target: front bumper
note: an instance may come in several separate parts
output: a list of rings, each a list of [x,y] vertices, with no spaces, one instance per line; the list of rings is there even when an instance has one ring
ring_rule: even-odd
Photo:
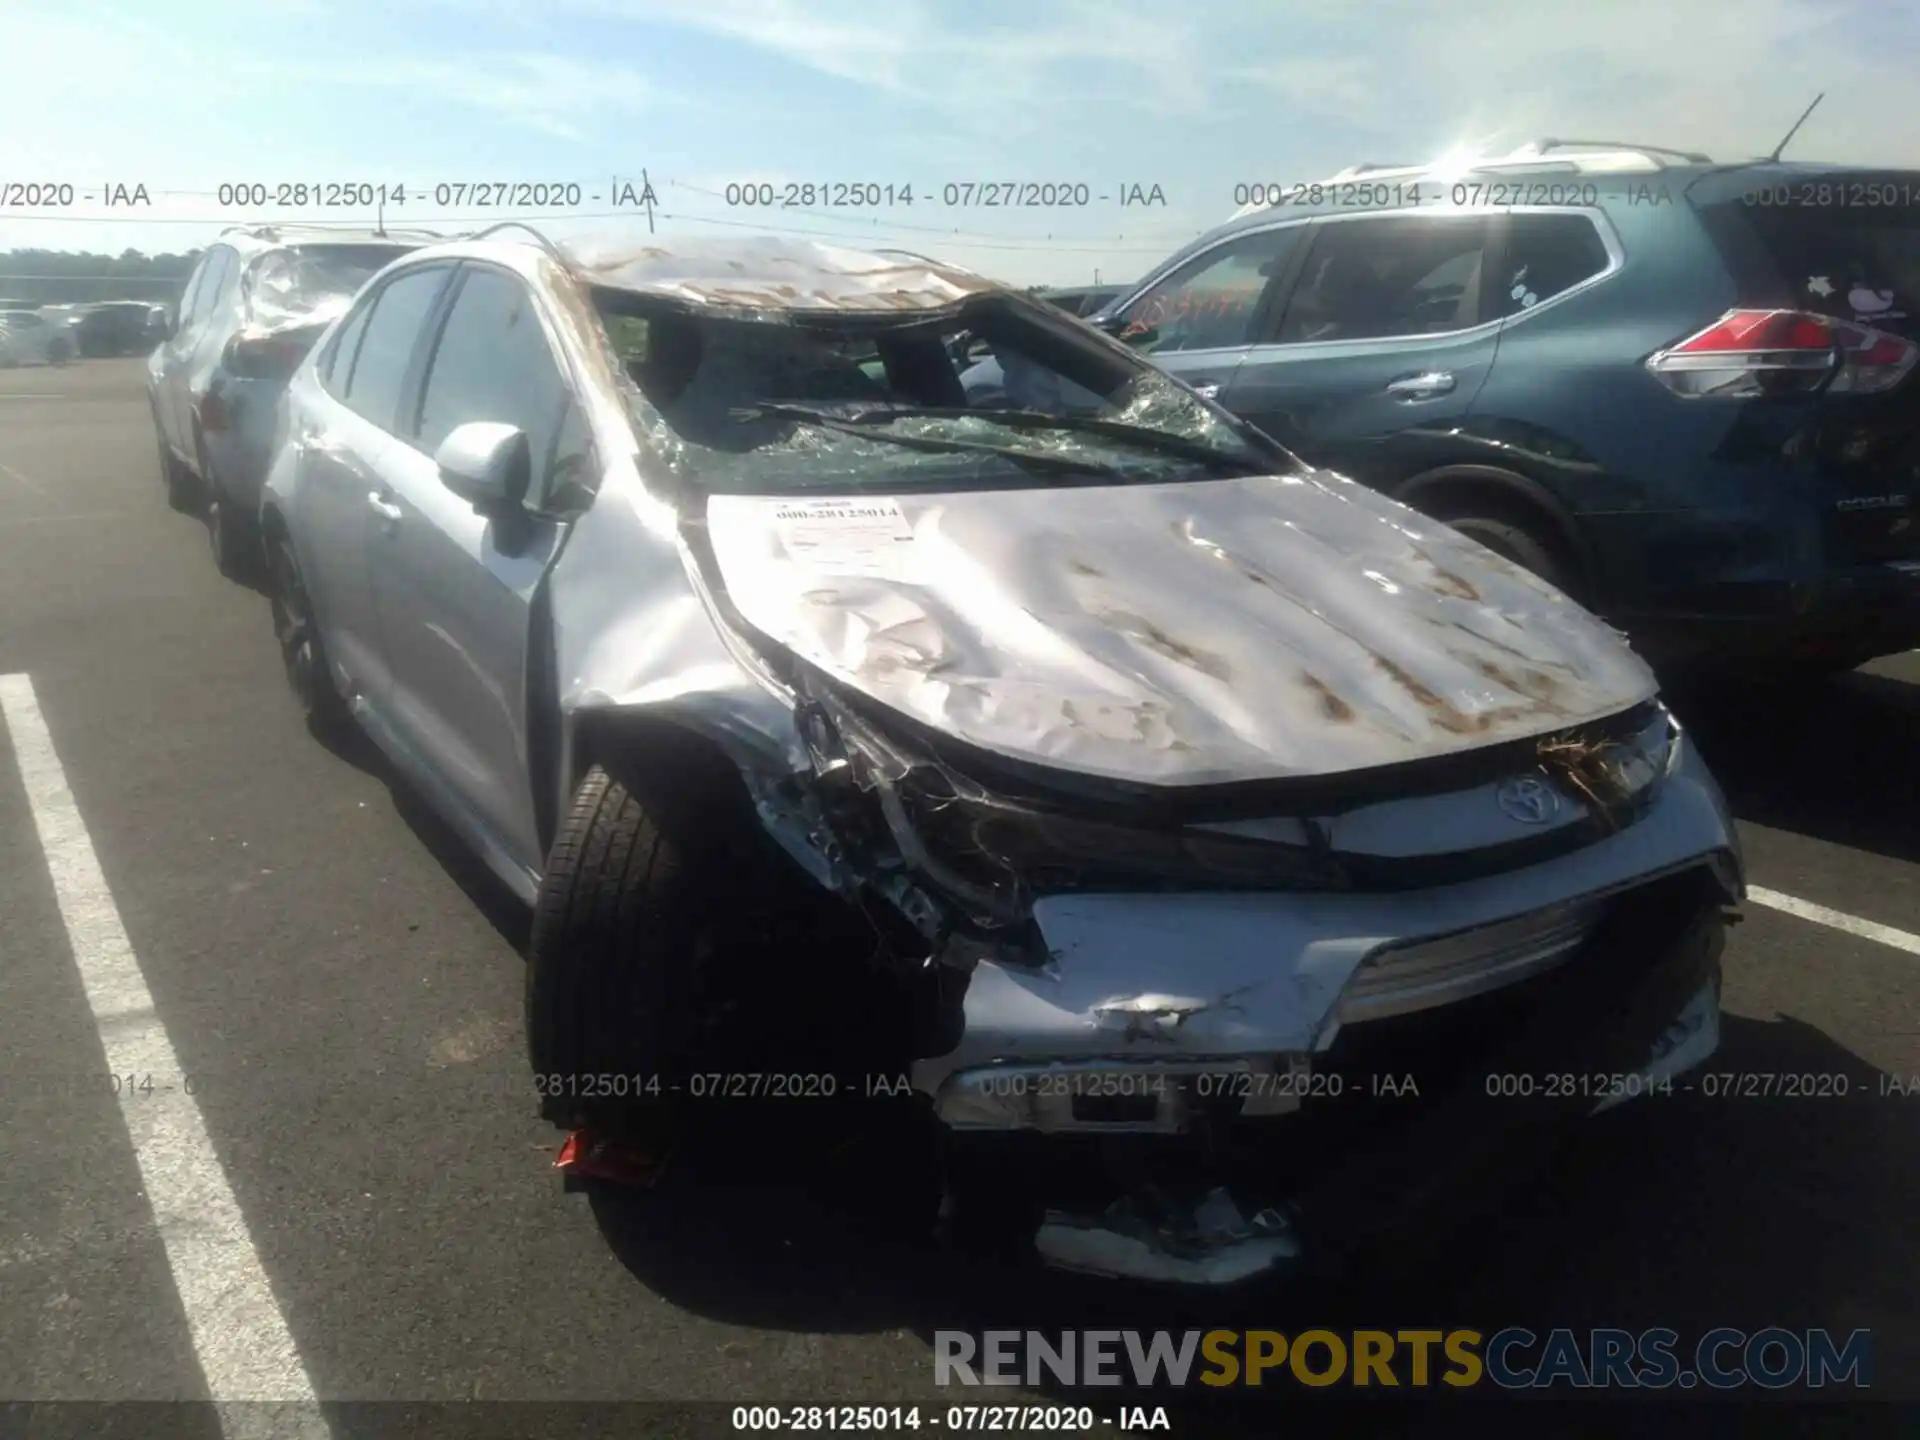
[[[1702,1062],[1717,1048],[1719,965],[1727,905],[1740,897],[1737,852],[1717,789],[1691,756],[1682,754],[1654,806],[1636,823],[1601,842],[1517,872],[1425,891],[1349,895],[1085,896],[1036,908],[1056,962],[1040,973],[980,963],[965,999],[966,1027],[959,1048],[915,1069],[947,1130],[956,1166],[1020,1181],[1054,1208],[1036,1238],[1042,1255],[1057,1264],[1142,1279],[1225,1284],[1300,1254],[1335,1260],[1373,1249],[1392,1231],[1442,1217],[1449,1201],[1568,1119],[1611,1108]]]
[[[1120,1278],[1209,1285],[1236,1283],[1292,1261],[1335,1269],[1411,1235],[1443,1228],[1545,1154],[1571,1123],[1645,1093],[1706,1060],[1718,1045],[1720,962],[1726,922],[1715,895],[1680,879],[1596,941],[1596,951],[1507,1009],[1526,1016],[1502,1044],[1485,1048],[1463,1065],[1416,1054],[1400,1072],[1375,1070],[1377,1045],[1330,1057],[1352,1103],[1311,1095],[1284,1121],[1239,1122],[1186,1149],[1133,1155],[1120,1172],[1132,1181],[1118,1199],[1102,1204],[1089,1159],[1063,1150],[1035,1171],[1047,1193],[1061,1198],[1034,1235],[1039,1256],[1053,1265]]]

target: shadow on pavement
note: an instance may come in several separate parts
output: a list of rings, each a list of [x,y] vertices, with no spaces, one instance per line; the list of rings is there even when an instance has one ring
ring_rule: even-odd
[[[485,918],[518,954],[525,955],[531,928],[531,910],[480,861],[470,845],[429,807],[406,779],[397,774],[383,752],[357,727],[340,736],[315,733],[314,737],[330,754],[386,785],[397,814]]]
[[[934,1245],[928,1236],[928,1174],[903,1125],[876,1124],[852,1107],[828,1117],[791,1104],[771,1124],[709,1127],[703,1144],[652,1192],[595,1191],[592,1208],[609,1243],[636,1278],[670,1302],[730,1324],[820,1332],[913,1329],[930,1347],[934,1330],[1381,1328],[1676,1329],[1683,1347],[1714,1327],[1872,1330],[1874,1397],[1920,1399],[1920,1330],[1911,1296],[1920,1288],[1920,1230],[1911,1201],[1920,1191],[1920,1097],[1885,1094],[1886,1078],[1813,1028],[1789,1019],[1764,1022],[1728,1017],[1722,1049],[1705,1073],[1836,1077],[1806,1088],[1846,1089],[1845,1097],[1708,1096],[1700,1073],[1693,1092],[1651,1098],[1590,1121],[1557,1158],[1557,1168],[1487,1196],[1476,1217],[1455,1233],[1425,1235],[1403,1267],[1343,1282],[1280,1283],[1223,1294],[1162,1291],[1074,1277]],[[1183,1392],[1182,1404],[1215,1412],[1223,1426],[1276,1400],[1289,1406],[1356,1399],[1344,1386],[1315,1392],[1278,1377],[1263,1392]],[[1101,1390],[1101,1404],[1167,1398]]]
[[[1675,694],[1672,701],[1727,795],[1730,807],[1739,820],[1901,860],[1920,861],[1920,809],[1890,802],[1890,797],[1920,793],[1920,676],[1913,682],[1864,671],[1799,687],[1723,687]]]

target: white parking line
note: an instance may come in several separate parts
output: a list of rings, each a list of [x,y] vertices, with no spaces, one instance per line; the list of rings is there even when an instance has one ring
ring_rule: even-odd
[[[0,463],[0,475],[7,476],[32,493],[43,498],[48,498],[48,492],[19,472],[3,463]]]
[[[111,1074],[136,1074],[175,1088],[169,1093],[123,1095],[121,1110],[211,1399],[217,1402],[282,1402],[288,1412],[273,1416],[262,1408],[223,1405],[220,1414],[226,1435],[255,1434],[270,1420],[276,1433],[330,1434],[195,1100],[180,1090],[182,1070],[144,979],[56,752],[28,675],[0,675],[0,705],[72,950]]]
[[[1754,903],[1916,955],[1920,955],[1920,935],[1858,917],[1788,895],[1759,887],[1748,886],[1747,898]]]

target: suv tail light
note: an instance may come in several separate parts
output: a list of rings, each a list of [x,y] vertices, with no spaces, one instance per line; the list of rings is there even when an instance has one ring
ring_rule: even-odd
[[[1702,330],[1649,358],[1647,368],[1672,390],[1683,395],[1740,397],[1826,393],[1880,393],[1900,383],[1920,359],[1920,347],[1892,334],[1815,313],[1789,310],[1735,309]]]
[[[304,330],[288,335],[251,336],[238,333],[229,341],[222,355],[221,366],[230,376],[246,379],[282,379],[290,377],[310,348],[313,334]]]

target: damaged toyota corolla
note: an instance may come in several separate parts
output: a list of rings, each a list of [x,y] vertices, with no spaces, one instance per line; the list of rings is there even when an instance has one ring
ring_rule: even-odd
[[[499,233],[417,251],[377,275],[294,378],[263,506],[277,630],[291,680],[316,728],[357,722],[534,911],[526,1018],[545,1115],[564,1128],[657,1138],[712,1077],[829,1066],[836,1085],[897,1060],[947,1149],[956,1195],[1015,1194],[1045,1258],[1106,1274],[1224,1283],[1312,1253],[1350,1253],[1459,1174],[1574,1116],[1664,1088],[1718,1045],[1719,949],[1744,881],[1723,797],[1619,635],[1535,578],[1440,524],[1297,459],[1106,336],[977,276],[918,257],[786,243],[561,245]],[[742,1009],[799,991],[865,996],[860,1023],[808,1020],[779,1061],[734,1047]],[[954,359],[988,349],[1008,379],[992,408],[970,408]]]

